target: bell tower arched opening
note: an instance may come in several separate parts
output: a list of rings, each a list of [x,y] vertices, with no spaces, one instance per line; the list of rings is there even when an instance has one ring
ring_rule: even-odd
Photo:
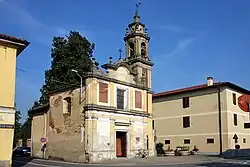
[[[142,42],[141,45],[141,56],[144,58],[146,58],[146,54],[147,50],[145,42]]]

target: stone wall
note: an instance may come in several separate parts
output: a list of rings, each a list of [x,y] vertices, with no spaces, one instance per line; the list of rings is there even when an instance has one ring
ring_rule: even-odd
[[[46,152],[46,158],[53,159],[59,159],[67,161],[78,162],[85,162],[85,157],[84,134],[84,121],[83,108],[84,100],[79,104],[80,100],[79,99],[80,92],[79,88],[74,90],[61,93],[51,96],[50,101],[50,109],[48,113],[48,121],[47,134],[48,138]],[[71,112],[69,113],[64,112],[64,108],[65,108],[63,99],[67,98],[71,98]],[[84,90],[83,93],[84,95]]]

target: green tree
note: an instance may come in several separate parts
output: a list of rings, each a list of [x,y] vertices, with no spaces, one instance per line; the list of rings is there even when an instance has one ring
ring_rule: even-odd
[[[48,102],[48,93],[52,91],[73,85],[79,84],[80,80],[71,70],[74,69],[78,71],[80,75],[84,76],[84,73],[91,71],[92,65],[91,57],[94,50],[94,44],[90,42],[78,32],[74,31],[70,31],[69,35],[65,37],[54,37],[52,42],[51,57],[52,59],[51,64],[51,68],[45,71],[45,83],[42,87],[40,91],[41,91],[40,104],[44,104]]]
[[[18,140],[21,136],[21,122],[20,124],[21,116],[21,112],[18,110],[17,109],[15,113],[15,117],[14,132],[14,137],[13,144],[13,148],[16,147],[17,142]],[[15,105],[16,107],[16,104]]]

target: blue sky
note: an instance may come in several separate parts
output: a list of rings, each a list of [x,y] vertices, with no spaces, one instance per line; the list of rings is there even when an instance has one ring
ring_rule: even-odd
[[[146,24],[151,39],[149,52],[152,60],[155,64],[153,68],[153,90],[157,92],[205,83],[207,76],[213,76],[216,81],[229,81],[246,88],[250,90],[250,77],[249,73],[250,53],[250,0],[201,0],[194,0],[190,1],[182,0],[142,0],[142,4],[139,10],[142,22]],[[131,22],[134,12],[136,0],[94,0],[90,1],[74,0],[45,0],[41,1],[27,0],[0,0],[0,21],[1,33],[5,33],[13,36],[22,37],[31,42],[30,46],[17,58],[17,67],[27,72],[17,71],[16,88],[16,102],[25,119],[27,110],[40,96],[39,90],[44,82],[44,70],[50,67],[50,58],[51,40],[53,36],[64,36],[71,30],[76,30],[96,44],[96,48],[94,55],[101,64],[107,62],[109,56],[118,57],[118,48],[124,49],[124,44],[123,39],[127,25]]]

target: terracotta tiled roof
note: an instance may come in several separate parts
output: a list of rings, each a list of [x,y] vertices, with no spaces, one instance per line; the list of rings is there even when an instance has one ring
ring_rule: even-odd
[[[207,84],[205,84],[189,87],[184,88],[180,89],[173,90],[169,91],[161,92],[153,94],[153,98],[159,97],[172,95],[182,93],[196,91],[207,89],[214,88],[218,88],[224,86],[229,87],[233,89],[246,94],[250,94],[250,91],[239,86],[229,82],[218,82],[216,83],[215,83],[211,86],[207,86]]]
[[[0,34],[0,39],[8,40],[14,42],[20,43],[26,45],[26,46],[30,44],[30,42],[28,42],[28,41],[24,39],[11,36],[10,36],[6,34]]]

